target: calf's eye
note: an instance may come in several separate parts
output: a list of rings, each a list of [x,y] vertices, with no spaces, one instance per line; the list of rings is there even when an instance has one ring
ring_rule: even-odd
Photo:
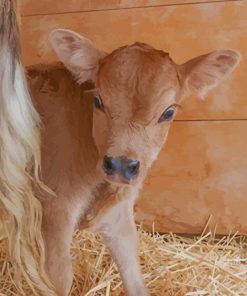
[[[165,121],[171,121],[173,118],[176,112],[176,105],[171,105],[173,106],[168,107],[163,113],[160,118],[159,117],[158,123]]]
[[[95,108],[100,109],[98,110],[104,111],[104,107],[101,97],[98,95],[97,94],[94,98],[94,100]]]

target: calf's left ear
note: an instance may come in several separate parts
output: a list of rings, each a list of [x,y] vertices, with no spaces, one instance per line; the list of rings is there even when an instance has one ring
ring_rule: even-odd
[[[229,50],[218,50],[208,54],[197,57],[189,61],[184,64],[179,66],[179,71],[182,77],[184,87],[187,94],[194,94],[202,98],[212,89],[229,77],[232,72],[240,62],[241,57],[239,53],[235,51]]]
[[[92,80],[93,81],[98,70],[99,62],[106,54],[96,48],[90,40],[72,31],[64,29],[58,29],[50,32],[50,41],[54,50],[57,54],[59,58],[64,64],[72,73],[80,84],[88,80]]]

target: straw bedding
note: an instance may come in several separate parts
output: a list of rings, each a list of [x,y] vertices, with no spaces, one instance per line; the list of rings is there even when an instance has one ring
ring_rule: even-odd
[[[222,237],[216,239],[211,232],[204,233],[199,237],[191,238],[170,234],[161,235],[156,233],[148,233],[140,229],[140,255],[143,275],[152,296],[169,295],[176,296],[189,295],[218,295],[234,295],[236,296],[247,295],[247,244],[242,237],[235,235]],[[120,278],[115,264],[112,260],[100,237],[89,232],[75,232],[72,248],[75,275],[71,295],[98,296],[108,295],[115,296],[124,295]],[[6,295],[10,296],[17,295],[36,295],[23,280],[23,292],[17,292],[11,272],[11,265],[8,261],[5,250],[6,246],[5,240],[0,238],[0,296]]]

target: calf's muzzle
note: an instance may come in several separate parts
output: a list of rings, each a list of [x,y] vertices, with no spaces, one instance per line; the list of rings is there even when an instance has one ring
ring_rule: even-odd
[[[106,175],[109,177],[119,176],[122,179],[129,181],[137,178],[139,171],[140,163],[138,160],[134,160],[128,159],[125,157],[114,158],[109,156],[105,156],[103,162],[103,169]]]

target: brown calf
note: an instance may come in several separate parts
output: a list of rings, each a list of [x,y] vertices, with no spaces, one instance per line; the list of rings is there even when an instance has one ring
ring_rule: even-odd
[[[127,296],[148,295],[141,276],[137,253],[137,237],[133,214],[133,207],[148,170],[160,151],[166,139],[170,125],[182,98],[191,93],[203,97],[207,92],[229,76],[240,60],[239,53],[228,50],[220,50],[195,58],[182,65],[176,65],[167,54],[148,45],[139,43],[119,48],[108,55],[95,48],[91,42],[75,33],[67,30],[57,30],[51,33],[51,44],[66,68],[61,65],[39,66],[29,70],[31,91],[44,125],[42,137],[42,179],[56,193],[56,197],[47,198],[40,196],[44,211],[43,228],[46,251],[46,265],[48,274],[60,295],[67,295],[70,289],[72,278],[70,247],[72,235],[77,226],[88,227],[102,234],[119,268]],[[92,83],[85,84],[90,79]]]

